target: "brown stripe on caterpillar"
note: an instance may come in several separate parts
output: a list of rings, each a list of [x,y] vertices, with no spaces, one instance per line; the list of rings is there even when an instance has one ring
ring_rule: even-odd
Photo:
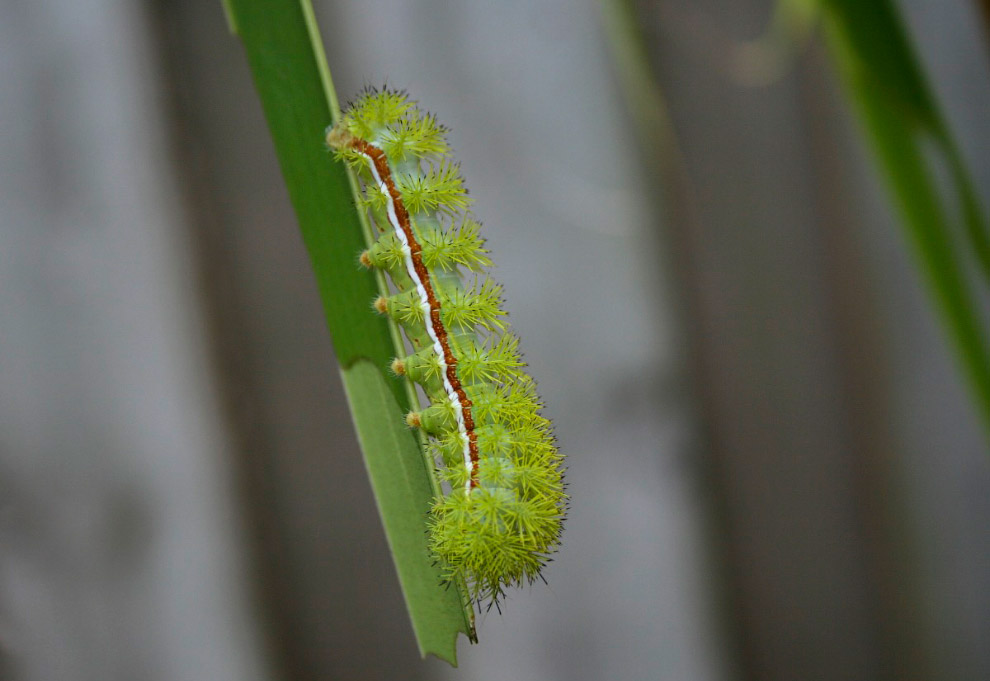
[[[405,206],[394,180],[384,151],[364,140],[351,136],[347,144],[370,159],[390,196],[399,227],[403,232],[409,245],[412,263],[425,292],[430,310],[430,318],[437,340],[442,348],[446,367],[447,380],[458,399],[467,436],[471,468],[470,473],[470,485],[472,489],[479,487],[479,452],[471,407],[472,403],[463,388],[456,371],[457,360],[451,349],[447,332],[440,315],[440,304],[433,287],[429,272],[422,260],[422,249],[412,229],[408,211]]]

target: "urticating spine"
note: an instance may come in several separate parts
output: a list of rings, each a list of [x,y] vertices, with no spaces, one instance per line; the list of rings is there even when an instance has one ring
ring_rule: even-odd
[[[501,288],[484,274],[490,263],[477,223],[467,213],[469,201],[457,166],[450,159],[444,130],[432,115],[421,113],[403,92],[367,90],[327,134],[327,142],[357,173],[363,185],[362,207],[368,211],[380,236],[359,258],[363,266],[384,269],[395,288],[375,301],[374,308],[398,321],[414,352],[393,362],[392,369],[421,385],[431,404],[426,409],[408,414],[406,423],[424,430],[446,492],[434,501],[429,520],[431,549],[443,563],[446,578],[467,585],[474,599],[499,598],[507,587],[533,581],[559,542],[565,505],[560,456],[555,446],[550,422],[539,414],[542,405],[520,358],[517,339],[507,330],[501,303]],[[475,275],[466,283],[465,270]]]

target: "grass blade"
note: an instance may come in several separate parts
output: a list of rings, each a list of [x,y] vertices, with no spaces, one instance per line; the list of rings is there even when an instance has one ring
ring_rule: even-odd
[[[888,0],[823,0],[829,41],[847,87],[858,110],[907,231],[972,392],[977,410],[990,434],[990,347],[981,306],[990,288],[990,238],[986,221],[963,161],[922,75],[896,7]]]
[[[417,437],[404,425],[403,414],[413,404],[407,384],[382,370],[396,353],[397,333],[386,321],[372,313],[369,304],[380,290],[374,275],[357,267],[356,255],[368,245],[368,226],[356,210],[353,179],[323,146],[323,130],[339,117],[339,109],[309,0],[224,0],[229,24],[243,42],[294,209],[311,259],[358,434],[421,653],[431,653],[456,665],[456,639],[459,631],[473,637],[473,615],[457,589],[440,587],[440,573],[427,549],[425,521],[436,487],[431,465],[425,459]]]

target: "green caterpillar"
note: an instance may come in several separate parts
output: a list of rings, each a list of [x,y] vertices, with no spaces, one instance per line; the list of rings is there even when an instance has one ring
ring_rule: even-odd
[[[518,351],[518,339],[507,331],[500,287],[483,273],[491,264],[476,222],[467,214],[469,200],[457,165],[450,160],[445,130],[432,115],[421,113],[403,92],[369,89],[352,104],[339,123],[327,131],[327,142],[357,174],[363,186],[362,208],[368,211],[380,236],[359,258],[364,266],[386,271],[396,291],[376,299],[374,309],[398,321],[414,352],[393,362],[391,370],[418,383],[430,400],[428,408],[407,415],[407,424],[424,430],[433,460],[442,464],[438,471],[445,493],[435,500],[428,520],[431,550],[441,562],[446,580],[467,586],[471,600],[497,602],[507,587],[533,582],[559,543],[567,498],[562,479],[562,459],[556,447],[550,422],[539,413],[542,405]],[[466,283],[465,272],[474,274]]]

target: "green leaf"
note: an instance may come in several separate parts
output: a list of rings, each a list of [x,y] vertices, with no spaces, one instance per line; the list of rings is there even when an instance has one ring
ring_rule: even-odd
[[[413,623],[422,653],[431,652],[456,665],[456,638],[458,631],[446,625],[451,613],[461,612],[461,597],[455,588],[436,590],[442,579],[440,570],[429,550],[425,524],[433,496],[433,489],[429,479],[422,475],[423,459],[418,439],[410,429],[380,428],[380,420],[385,417],[394,423],[403,423],[404,414],[385,384],[380,370],[369,361],[359,361],[341,372],[363,451],[377,453],[365,458],[408,608],[418,614]]]
[[[370,310],[370,302],[378,295],[381,280],[357,265],[357,255],[370,244],[370,228],[356,209],[355,182],[342,163],[335,162],[323,141],[325,128],[339,117],[339,108],[309,0],[224,0],[229,25],[242,39],[290,196],[314,270],[368,470],[422,655],[431,653],[456,665],[456,634],[461,631],[473,638],[473,613],[455,586],[445,590],[426,550],[425,513],[439,487],[426,454],[404,422],[403,413],[416,403],[410,385],[383,370],[402,347],[396,328]]]
[[[925,81],[895,6],[888,0],[823,0],[830,44],[901,215],[903,223],[950,336],[985,426],[990,433],[990,345],[980,309],[990,283],[990,234],[965,165]]]

